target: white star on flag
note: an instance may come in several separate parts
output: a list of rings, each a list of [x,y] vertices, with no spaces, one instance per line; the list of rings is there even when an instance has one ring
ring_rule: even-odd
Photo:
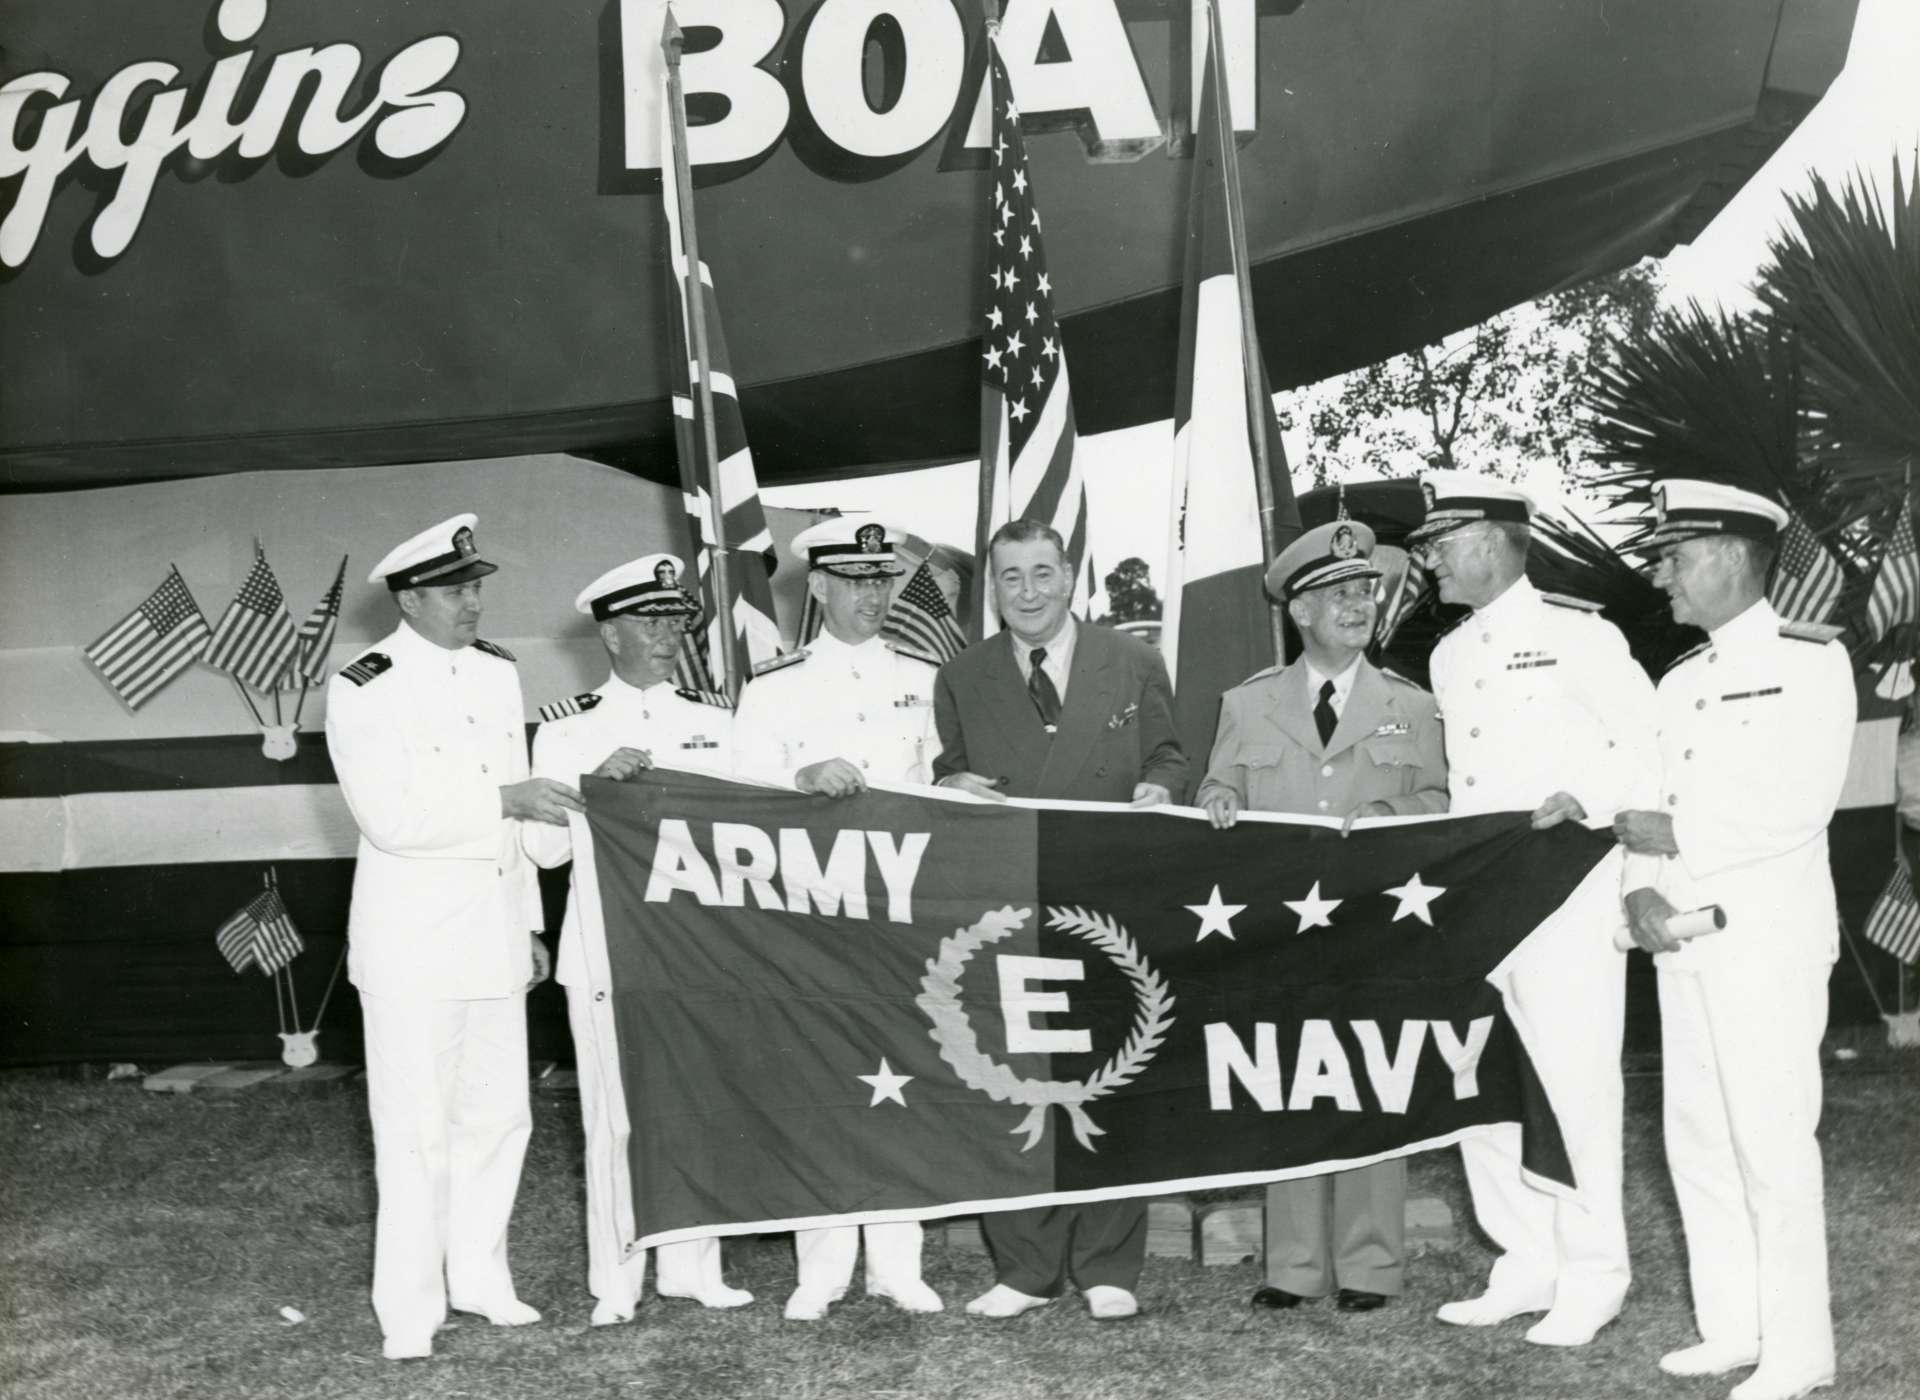
[[[1298,915],[1300,921],[1297,933],[1316,927],[1331,927],[1331,914],[1343,901],[1336,899],[1326,899],[1321,896],[1320,884],[1317,880],[1305,898],[1299,901],[1281,901]]]
[[[1383,891],[1394,896],[1399,901],[1392,921],[1413,915],[1432,928],[1433,924],[1430,906],[1435,899],[1445,892],[1445,888],[1424,885],[1417,871],[1406,884]]]
[[[875,1107],[889,1100],[907,1107],[902,1092],[904,1086],[914,1080],[915,1076],[902,1075],[892,1071],[887,1059],[883,1056],[877,1074],[855,1076],[872,1087],[872,1097],[868,1107]]]
[[[1200,927],[1196,937],[1196,944],[1217,931],[1231,942],[1235,937],[1230,925],[1231,918],[1244,910],[1248,906],[1227,904],[1223,902],[1220,888],[1217,884],[1213,886],[1208,903],[1197,906],[1183,906],[1200,918]]]

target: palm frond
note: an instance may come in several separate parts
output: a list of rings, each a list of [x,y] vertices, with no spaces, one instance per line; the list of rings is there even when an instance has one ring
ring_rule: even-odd
[[[1809,194],[1789,198],[1791,222],[1770,241],[1771,262],[1762,272],[1758,291],[1772,318],[1792,334],[1805,369],[1815,451],[1827,474],[1833,514],[1846,521],[1915,493],[1920,464],[1920,156],[1909,174],[1896,156],[1892,171],[1893,198],[1889,209],[1864,171],[1848,178],[1839,193],[1816,174]]]
[[[1793,346],[1762,320],[1710,311],[1692,303],[1660,314],[1642,339],[1617,342],[1589,373],[1581,401],[1596,450],[1582,476],[1620,504],[1636,508],[1650,521],[1652,486],[1662,479],[1681,477],[1718,481],[1784,500],[1818,527],[1827,521],[1818,504],[1820,480],[1803,468],[1800,378]]]

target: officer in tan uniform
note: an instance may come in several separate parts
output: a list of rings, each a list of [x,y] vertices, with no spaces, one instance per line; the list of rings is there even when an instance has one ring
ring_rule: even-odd
[[[672,684],[683,637],[700,604],[680,583],[680,560],[658,553],[619,566],[589,584],[575,599],[576,610],[595,619],[612,671],[600,688],[542,708],[533,748],[534,775],[571,783],[586,773],[620,781],[649,766],[702,769],[728,776],[732,768],[732,713]],[[644,1283],[645,1253],[624,1257],[626,1243],[635,1237],[627,1153],[627,1119],[617,1084],[606,1083],[600,1071],[614,1060],[614,1036],[603,951],[583,948],[576,903],[570,898],[561,931],[557,979],[565,989],[577,1061],[585,1140],[589,1288],[596,1301],[591,1321],[597,1326],[632,1320]],[[655,1289],[660,1296],[690,1298],[715,1309],[751,1303],[753,1294],[725,1285],[718,1237],[658,1247]],[[573,860],[571,831],[565,827],[525,823],[521,843],[535,864],[550,869]]]
[[[764,666],[742,693],[735,724],[736,764],[743,775],[837,798],[864,791],[870,782],[894,786],[928,784],[939,747],[933,720],[934,665],[899,651],[880,636],[895,579],[901,574],[890,529],[883,523],[854,516],[823,521],[796,536],[788,548],[809,570],[807,587],[823,613],[823,631],[807,648]],[[790,1320],[818,1320],[849,1288],[861,1237],[861,1226],[796,1231],[799,1279],[783,1313]],[[940,1312],[943,1302],[919,1276],[923,1230],[916,1221],[865,1225],[866,1291],[911,1312]]]
[[[1670,594],[1675,620],[1705,628],[1709,640],[1670,668],[1657,689],[1662,788],[1657,803],[1616,815],[1614,830],[1629,852],[1627,905],[1637,943],[1656,957],[1661,1008],[1666,1149],[1686,1239],[1694,1313],[1701,1343],[1662,1356],[1661,1370],[1687,1378],[1758,1366],[1732,1393],[1733,1400],[1787,1400],[1831,1383],[1835,1375],[1818,1126],[1823,1095],[1818,1051],[1827,1018],[1829,973],[1837,954],[1837,916],[1826,834],[1847,772],[1857,706],[1851,668],[1837,629],[1782,621],[1764,594],[1786,510],[1761,496],[1717,483],[1672,479],[1656,490],[1657,526],[1647,545],[1660,555],[1654,580]],[[1725,928],[1682,945],[1668,930],[1672,915],[1710,905],[1724,912]]]
[[[1421,549],[1442,599],[1474,610],[1435,647],[1430,674],[1444,723],[1452,814],[1525,813],[1537,829],[1570,820],[1608,829],[1617,810],[1649,805],[1659,785],[1652,687],[1620,633],[1590,604],[1537,591],[1524,575],[1533,505],[1527,494],[1503,482],[1464,473],[1438,472],[1423,477],[1428,513],[1410,539]],[[1550,1195],[1522,1177],[1518,1127],[1463,1141],[1462,1153],[1478,1221],[1501,1251],[1483,1295],[1442,1305],[1438,1317],[1455,1325],[1486,1326],[1523,1313],[1548,1312],[1525,1335],[1537,1345],[1582,1346],[1619,1313],[1630,1279],[1622,1198],[1624,959],[1613,939],[1623,929],[1621,857],[1610,855],[1498,971],[1510,1008],[1559,1121],[1579,1189],[1570,1196]]]
[[[339,672],[329,683],[326,734],[342,793],[360,829],[349,924],[349,975],[361,998],[378,1197],[372,1299],[389,1359],[425,1357],[449,1307],[507,1326],[538,1322],[540,1314],[514,1296],[505,1239],[530,1129],[524,994],[545,973],[538,888],[518,839],[520,821],[563,825],[580,796],[564,782],[529,778],[521,692],[512,656],[477,636],[482,576],[496,572],[474,545],[475,517],[468,513],[440,523],[393,549],[369,575],[391,590],[402,616],[398,628]]]
[[[1283,601],[1301,636],[1304,652],[1294,663],[1260,672],[1225,694],[1208,772],[1196,799],[1217,829],[1233,827],[1241,811],[1285,812],[1346,818],[1435,813],[1447,810],[1447,778],[1437,708],[1431,694],[1371,664],[1362,653],[1372,638],[1377,612],[1373,530],[1358,521],[1340,520],[1307,531],[1277,557],[1265,576],[1269,593]],[[1271,1184],[1266,1193],[1265,1283],[1252,1297],[1254,1305],[1285,1310],[1337,1291],[1336,1306],[1343,1311],[1370,1311],[1403,1291],[1406,1161],[1396,1158],[1362,1167]]]

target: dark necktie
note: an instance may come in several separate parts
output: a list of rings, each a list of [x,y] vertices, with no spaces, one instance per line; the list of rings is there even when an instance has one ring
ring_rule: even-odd
[[[1338,717],[1332,706],[1332,698],[1335,692],[1334,681],[1329,680],[1323,683],[1313,713],[1320,740],[1323,746],[1329,742],[1338,724]]]
[[[1048,654],[1044,647],[1032,648],[1029,655],[1030,665],[1028,680],[1029,694],[1047,730],[1051,732],[1056,728],[1061,710],[1061,701],[1054,684],[1042,667]]]

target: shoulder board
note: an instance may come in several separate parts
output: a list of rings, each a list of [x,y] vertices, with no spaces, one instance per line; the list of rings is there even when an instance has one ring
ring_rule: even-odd
[[[757,677],[794,665],[806,659],[809,653],[806,648],[802,648],[755,664],[752,669],[752,674]]]
[[[891,639],[887,639],[884,643],[887,649],[900,656],[936,668],[942,663],[936,658],[918,650],[902,645]]]
[[[1671,673],[1684,663],[1704,651],[1711,645],[1711,641],[1700,643],[1676,658],[1669,664],[1663,674]]]
[[[1238,688],[1267,677],[1277,675],[1287,668],[1285,663],[1279,663],[1264,668],[1247,677],[1233,688]]]
[[[1384,666],[1375,666],[1378,673],[1390,682],[1409,688],[1424,692],[1424,688],[1411,680]]]
[[[1783,620],[1777,630],[1780,636],[1800,641],[1823,644],[1838,639],[1845,630],[1842,626],[1809,622]]]
[[[1555,606],[1592,613],[1600,613],[1603,607],[1601,603],[1568,595],[1543,591],[1539,591],[1539,597],[1544,601]]]
[[[506,648],[498,644],[481,639],[476,639],[472,644],[473,648],[508,662],[514,662],[518,659]]]
[[[587,692],[542,706],[538,712],[540,720],[550,722],[591,710],[602,702],[603,696],[597,692]]]
[[[692,702],[732,710],[731,703],[723,693],[686,688],[676,688],[675,693],[681,698]]]
[[[337,673],[357,686],[362,686],[389,670],[394,665],[391,657],[382,653],[370,652],[363,655]]]

